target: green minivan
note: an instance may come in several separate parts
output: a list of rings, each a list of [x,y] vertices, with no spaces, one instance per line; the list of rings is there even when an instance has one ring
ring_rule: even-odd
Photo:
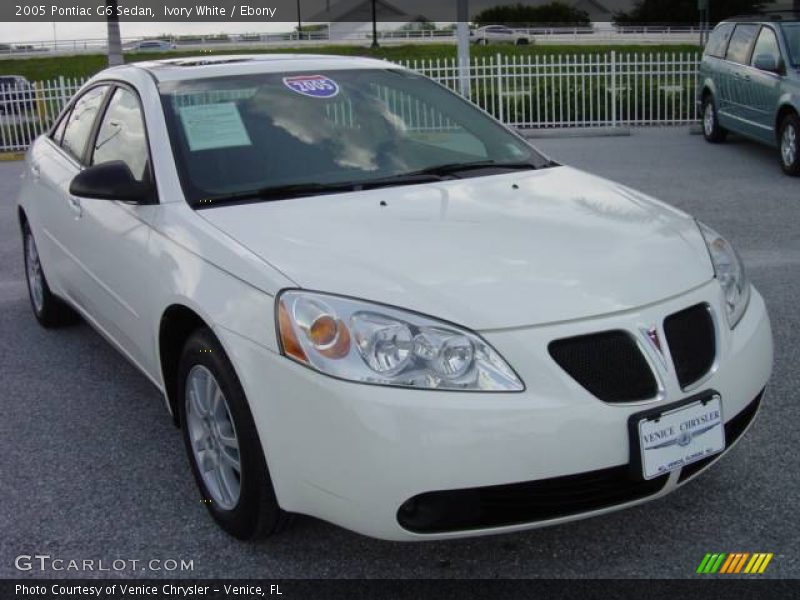
[[[734,132],[778,148],[782,168],[787,174],[800,176],[800,13],[777,13],[737,18],[721,22],[710,35],[701,64],[698,91],[698,101],[701,107],[703,133],[707,141],[717,143],[724,141],[729,131]]]

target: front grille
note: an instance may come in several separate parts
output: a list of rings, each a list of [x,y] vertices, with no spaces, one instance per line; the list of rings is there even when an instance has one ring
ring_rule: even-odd
[[[607,402],[616,403],[641,401],[653,398],[657,393],[657,384],[652,371],[633,338],[625,331],[609,331],[553,341],[548,347],[550,354],[559,365],[582,386],[599,399]]]
[[[724,428],[725,432],[726,448],[732,446],[742,435],[754,418],[759,408],[764,391],[762,391],[751,403],[725,424]],[[683,468],[679,477],[679,482],[682,482],[696,474],[721,456],[720,454],[702,459]]]
[[[706,304],[699,304],[667,317],[664,322],[664,329],[667,341],[680,385],[685,388],[700,380],[713,366],[716,354],[716,343],[714,326],[709,308]]]
[[[414,497],[401,506],[397,514],[398,523],[406,529],[418,533],[436,533],[530,523],[582,513],[622,504],[647,497],[660,491],[669,479],[667,475],[648,481],[631,479],[629,465],[615,467],[573,475],[536,481],[457,490],[429,492]]]

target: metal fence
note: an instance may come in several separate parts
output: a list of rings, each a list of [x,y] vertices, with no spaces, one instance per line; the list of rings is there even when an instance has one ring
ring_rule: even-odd
[[[460,68],[455,60],[412,61],[407,66],[465,95],[474,103],[507,124],[522,128],[576,127],[667,124],[672,125],[695,122],[698,118],[695,94],[700,56],[695,53],[620,53],[614,51],[604,54],[501,56],[473,59],[465,85]]]
[[[698,110],[695,101],[699,55],[694,53],[618,53],[613,51],[605,54],[503,56],[473,58],[468,69],[462,69],[455,59],[417,60],[402,64],[466,96],[474,103],[507,124],[521,128],[538,128],[685,124],[698,121]],[[36,136],[49,128],[67,101],[84,84],[82,79],[61,79],[34,83],[30,88],[0,86],[0,151],[24,150]]]
[[[589,43],[593,44],[610,43],[697,43],[702,29],[691,26],[617,26],[610,23],[595,23],[588,26],[546,26],[530,28],[516,28],[515,30],[533,36],[535,43]],[[372,36],[371,27],[350,31],[331,30],[326,27],[320,30],[310,31],[261,32],[201,35],[162,36],[157,39],[176,45],[177,51],[196,51],[213,48],[247,48],[308,43],[362,43],[370,41]],[[7,56],[50,56],[68,54],[92,54],[105,53],[107,49],[107,38],[59,39],[58,38],[15,42],[0,42],[0,58]],[[416,42],[447,43],[455,42],[456,32],[453,27],[441,29],[379,29],[378,36],[385,43],[412,43]],[[122,40],[125,51],[136,52],[138,43],[150,41],[155,38],[125,37]]]
[[[62,78],[56,80],[37,82],[27,85],[0,85],[0,151],[16,151],[26,149],[32,140],[42,133],[48,130],[67,102],[84,83],[84,79]]]

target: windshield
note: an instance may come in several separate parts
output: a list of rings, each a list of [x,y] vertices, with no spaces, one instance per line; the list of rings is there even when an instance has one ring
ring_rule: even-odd
[[[248,196],[277,199],[264,191],[310,189],[315,192],[372,182],[396,185],[422,182],[420,175],[428,170],[445,167],[438,175],[455,176],[459,165],[469,166],[462,176],[474,176],[508,168],[539,168],[550,164],[523,140],[515,136],[466,101],[422,76],[399,70],[365,70],[361,69],[306,73],[275,73],[161,83],[162,100],[179,175],[188,201],[195,206],[228,196]]]

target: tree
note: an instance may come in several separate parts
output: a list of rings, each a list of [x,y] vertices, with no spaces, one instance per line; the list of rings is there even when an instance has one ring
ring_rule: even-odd
[[[436,30],[436,25],[425,17],[423,16],[419,16],[402,26],[399,30],[406,31],[432,31]]]
[[[695,24],[698,20],[699,13],[697,0],[639,0],[630,12],[615,14],[615,23],[619,25],[679,24]],[[709,21],[714,24],[731,16],[755,12],[770,5],[773,0],[711,0]]]
[[[484,10],[475,15],[474,20],[476,24],[480,26],[492,24],[500,24],[515,27],[529,27],[543,24],[576,25],[587,25],[591,23],[587,13],[562,2],[555,1],[541,6],[531,6],[520,4],[499,6]]]

